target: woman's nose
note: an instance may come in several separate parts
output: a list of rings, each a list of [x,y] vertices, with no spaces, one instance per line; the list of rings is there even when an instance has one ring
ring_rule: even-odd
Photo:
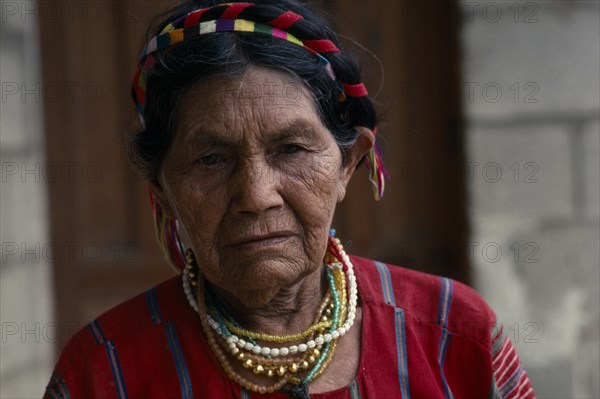
[[[259,214],[270,209],[275,209],[283,205],[283,199],[279,193],[280,183],[278,174],[268,163],[264,157],[254,157],[239,163],[232,179],[232,202],[233,210],[238,213]]]

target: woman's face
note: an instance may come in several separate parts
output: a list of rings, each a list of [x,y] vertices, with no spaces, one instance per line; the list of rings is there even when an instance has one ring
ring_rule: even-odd
[[[158,186],[154,187],[155,194],[169,216],[179,221],[185,243],[192,247],[205,278],[250,308],[262,306],[272,299],[282,287],[289,287],[321,266],[326,249],[327,237],[336,205],[344,197],[347,183],[358,161],[372,141],[360,139],[363,148],[349,152],[347,164],[342,165],[341,152],[328,129],[321,122],[308,91],[287,74],[261,67],[249,67],[241,78],[218,77],[198,83],[183,95],[175,116],[175,139],[162,165]]]

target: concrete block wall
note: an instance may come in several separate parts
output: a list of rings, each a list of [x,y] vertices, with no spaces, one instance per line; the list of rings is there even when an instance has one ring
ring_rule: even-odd
[[[1,218],[0,307],[1,338],[0,343],[0,398],[34,398],[42,395],[53,366],[56,335],[67,332],[53,321],[52,269],[49,260],[50,252],[43,250],[48,248],[47,196],[45,180],[49,175],[45,174],[46,166],[44,159],[43,121],[37,33],[37,25],[32,17],[25,19],[4,14],[8,10],[2,2],[0,77],[2,88],[2,95],[0,107],[0,168],[1,172],[0,209]]]
[[[600,150],[599,20],[600,6],[596,1],[558,1],[525,2],[499,1],[461,2],[463,21],[462,41],[464,51],[463,82],[467,129],[467,166],[473,170],[469,185],[472,237],[469,244],[476,277],[476,287],[493,306],[515,344],[540,398],[600,398],[599,380],[600,348],[599,198]]]

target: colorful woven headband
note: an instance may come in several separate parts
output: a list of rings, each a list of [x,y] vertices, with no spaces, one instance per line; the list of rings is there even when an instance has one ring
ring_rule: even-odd
[[[178,44],[202,35],[223,32],[234,32],[264,34],[302,47],[314,54],[323,64],[327,74],[336,84],[340,93],[340,102],[346,101],[347,96],[360,98],[368,96],[367,90],[363,83],[351,83],[341,82],[337,79],[330,63],[322,54],[340,53],[339,48],[330,40],[301,40],[286,31],[304,17],[288,10],[271,21],[256,22],[246,19],[238,18],[243,11],[258,6],[252,3],[224,3],[215,6],[192,11],[166,25],[159,34],[151,39],[143,50],[133,81],[132,95],[137,108],[142,126],[145,126],[144,113],[146,94],[147,73],[157,64],[153,53],[166,50]],[[176,221],[167,218],[151,194],[151,200],[154,212],[157,237],[167,258],[180,270],[185,266],[184,252],[180,240]],[[384,195],[384,180],[388,175],[384,167],[379,149],[375,145],[364,162],[369,170],[369,178],[373,186],[374,196],[377,201]],[[373,133],[378,130],[373,126]]]
[[[317,56],[324,65],[327,73],[337,84],[341,94],[341,101],[345,101],[345,96],[360,97],[367,96],[368,93],[363,83],[352,84],[338,82],[329,61],[322,54],[341,52],[331,40],[300,40],[284,30],[290,27],[303,18],[301,15],[288,11],[266,24],[236,18],[243,10],[255,5],[251,3],[234,3],[232,4],[223,4],[208,8],[196,10],[166,25],[158,35],[152,38],[142,52],[139,65],[133,80],[133,96],[143,125],[146,88],[146,73],[157,63],[152,53],[167,49],[177,44],[201,35],[224,32],[259,33],[290,42],[306,49]],[[223,11],[219,18],[205,21],[200,20],[203,14],[222,7]]]

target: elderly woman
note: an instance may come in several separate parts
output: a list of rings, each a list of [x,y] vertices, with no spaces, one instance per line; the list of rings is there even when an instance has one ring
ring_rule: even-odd
[[[357,63],[341,51],[337,38],[326,23],[295,0],[220,3],[206,0],[184,3],[168,14],[144,49],[133,84],[133,95],[144,129],[128,143],[132,159],[149,181],[159,240],[170,262],[183,273],[101,315],[71,339],[61,356],[46,392],[46,397],[75,398],[248,398],[252,397],[335,398],[529,398],[534,396],[525,372],[491,309],[474,291],[457,282],[347,255],[331,227],[336,204],[343,200],[353,171],[362,161],[368,166],[377,199],[383,192],[384,169],[375,147],[376,113],[359,76]]]

